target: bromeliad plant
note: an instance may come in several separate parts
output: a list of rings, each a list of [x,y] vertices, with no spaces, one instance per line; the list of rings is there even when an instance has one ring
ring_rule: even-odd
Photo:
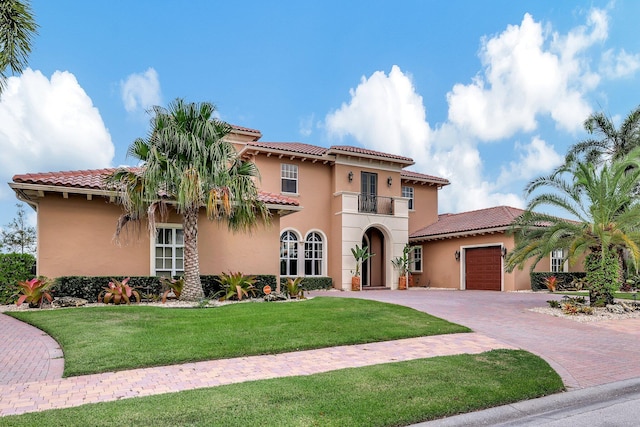
[[[177,279],[172,278],[162,276],[164,277],[160,277],[160,281],[162,285],[165,290],[162,296],[162,303],[165,303],[169,294],[172,292],[178,300],[179,299],[184,285],[184,276]]]
[[[35,308],[36,307],[42,307],[43,299],[47,299],[50,303],[53,299],[50,293],[50,291],[53,285],[52,281],[44,277],[37,278],[34,278],[28,281],[22,281],[18,283],[19,291],[21,294],[15,304],[18,306],[25,302],[29,302],[29,307]]]
[[[140,294],[134,289],[128,285],[129,277],[128,277],[121,281],[112,278],[107,287],[104,287],[102,292],[98,295],[98,302],[103,302],[107,304],[112,302],[117,305],[124,303],[130,304],[132,296],[136,298],[136,302],[140,302]]]
[[[242,301],[243,297],[255,296],[258,290],[254,285],[257,281],[255,276],[246,276],[239,272],[234,273],[230,272],[228,274],[223,272],[218,280],[218,282],[222,285],[223,289],[217,293],[222,295],[219,299],[223,301],[235,298]]]
[[[555,276],[550,276],[545,278],[544,282],[547,288],[550,292],[555,292],[557,287],[557,277]]]
[[[286,293],[290,296],[288,297],[292,299],[296,298],[301,299],[305,299],[304,290],[301,284],[303,277],[298,277],[294,279],[292,278],[287,278],[286,289]]]

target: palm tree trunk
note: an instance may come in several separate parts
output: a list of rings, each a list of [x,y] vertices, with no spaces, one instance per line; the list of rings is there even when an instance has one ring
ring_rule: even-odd
[[[197,235],[198,233],[198,218],[199,208],[189,208],[183,214],[184,240],[184,274],[185,282],[183,290],[180,296],[180,300],[189,301],[198,301],[204,298],[204,294],[200,278]]]

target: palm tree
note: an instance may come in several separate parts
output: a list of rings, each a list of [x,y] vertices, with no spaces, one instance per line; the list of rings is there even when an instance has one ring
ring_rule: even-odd
[[[522,268],[526,261],[533,259],[532,269],[544,257],[559,248],[568,248],[567,260],[572,263],[582,256],[586,256],[585,267],[590,288],[590,298],[592,306],[613,302],[613,293],[621,282],[619,253],[621,249],[627,249],[631,266],[637,271],[640,264],[640,204],[634,190],[640,177],[640,147],[610,164],[605,164],[598,168],[591,163],[574,160],[567,163],[548,176],[540,177],[528,184],[525,190],[527,197],[539,189],[548,188],[553,191],[539,194],[530,200],[524,214],[514,222],[513,227],[516,238],[516,247],[506,256],[506,269],[510,272],[516,267]],[[577,220],[569,220],[534,211],[540,207],[549,207]]]
[[[626,155],[635,148],[640,146],[640,105],[630,113],[617,129],[611,118],[600,112],[591,114],[584,123],[585,130],[591,135],[599,136],[599,138],[590,138],[580,142],[570,147],[567,156],[567,160],[577,157],[584,156],[584,160],[598,164],[612,160],[618,160]]]
[[[139,169],[119,169],[110,176],[108,182],[119,191],[119,200],[124,207],[125,213],[120,220],[116,232],[116,238],[125,224],[130,221],[143,219],[146,214],[151,233],[154,237],[156,216],[165,217],[170,206],[182,216],[184,233],[184,273],[185,283],[180,299],[194,301],[204,297],[200,276],[197,242],[198,218],[201,208],[205,207],[206,216],[211,220],[225,221],[231,231],[249,231],[261,221],[269,222],[269,213],[265,204],[258,199],[258,191],[255,179],[260,176],[254,163],[244,161],[239,157],[233,145],[223,138],[232,130],[227,123],[214,118],[215,108],[211,103],[187,103],[181,99],[177,99],[166,108],[154,106],[150,135],[145,139],[137,138],[128,149],[129,155],[143,162]]]
[[[13,73],[20,73],[27,65],[27,58],[31,51],[32,36],[36,35],[38,26],[34,20],[29,1],[9,0],[2,0],[0,3],[0,94],[4,88],[6,79],[8,77],[7,68]]]

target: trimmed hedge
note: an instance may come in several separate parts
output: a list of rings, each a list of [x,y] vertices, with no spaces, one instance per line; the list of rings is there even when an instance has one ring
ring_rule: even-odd
[[[307,276],[301,281],[300,285],[303,289],[307,291],[312,290],[318,290],[331,289],[333,286],[333,281],[331,277],[311,277]],[[280,281],[282,289],[287,284],[287,278],[281,277]]]
[[[545,284],[545,279],[554,275],[557,279],[557,290],[575,290],[571,284],[574,279],[582,279],[586,277],[586,272],[533,272],[530,274],[531,288],[534,291],[548,290]]]
[[[17,286],[18,282],[32,279],[35,275],[35,268],[36,260],[34,256],[30,254],[25,254],[12,253],[8,254],[0,254],[0,304],[9,304],[17,301]]]
[[[85,299],[91,302],[96,302],[99,294],[112,278],[118,280],[123,280],[126,276],[63,276],[56,278],[53,292],[55,297],[67,296],[81,298]],[[130,276],[129,285],[133,287],[141,293],[141,296],[145,294],[152,295],[160,295],[162,292],[162,286],[158,277],[152,276]],[[202,275],[201,278],[204,292],[207,297],[211,297],[221,290],[221,286],[218,280],[219,276],[215,275]],[[255,286],[262,292],[264,286],[269,285],[275,289],[276,279],[274,275],[256,275],[257,282]]]

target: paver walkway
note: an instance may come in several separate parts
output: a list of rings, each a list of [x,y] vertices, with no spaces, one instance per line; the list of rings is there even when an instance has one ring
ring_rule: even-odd
[[[345,346],[275,355],[256,356],[107,373],[66,378],[61,378],[62,370],[57,371],[58,378],[51,378],[53,369],[49,369],[47,377],[24,383],[14,381],[15,375],[6,383],[0,383],[0,416],[76,406],[84,404],[116,400],[256,380],[299,375],[307,375],[345,368],[463,353],[476,354],[496,348],[512,348],[508,345],[478,333],[464,333],[349,346]],[[14,319],[0,313],[0,343],[42,339],[42,331],[25,325],[18,332]],[[11,357],[12,350],[3,344],[0,350],[1,357]],[[36,352],[41,345],[35,345],[33,358],[46,356],[41,352]],[[16,348],[29,347],[18,344]]]
[[[20,384],[28,382],[56,379],[62,377],[64,366],[63,354],[57,342],[47,334],[40,330],[6,315],[0,313],[0,384]]]

